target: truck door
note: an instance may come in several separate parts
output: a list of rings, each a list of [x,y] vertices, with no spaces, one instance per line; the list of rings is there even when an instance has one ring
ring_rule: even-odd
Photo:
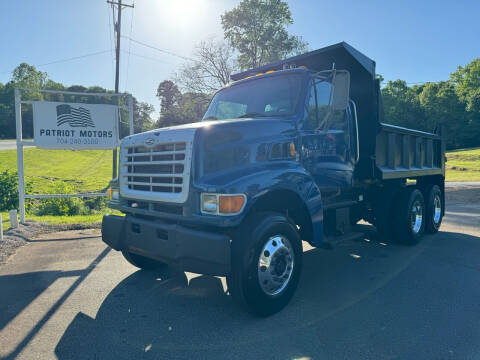
[[[313,176],[317,185],[321,191],[324,205],[348,199],[348,194],[352,184],[354,153],[351,148],[354,143],[352,132],[352,118],[350,109],[342,110],[333,110],[331,105],[332,91],[332,85],[329,79],[319,79],[313,78],[310,83],[304,113],[304,120],[300,126],[301,158],[304,166]]]

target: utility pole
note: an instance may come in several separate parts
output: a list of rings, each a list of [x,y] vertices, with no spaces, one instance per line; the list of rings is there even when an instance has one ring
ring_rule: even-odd
[[[117,6],[117,21],[114,20],[114,32],[116,35],[116,59],[115,82],[115,93],[118,94],[119,92],[119,80],[120,58],[120,50],[121,28],[121,15],[123,8],[127,7],[134,8],[133,3],[132,5],[122,4],[122,0],[118,0],[118,2],[107,0],[107,3],[111,4],[113,10]],[[117,150],[116,147],[113,151],[113,166],[112,177],[115,178],[117,177]],[[118,101],[120,99],[117,97]]]

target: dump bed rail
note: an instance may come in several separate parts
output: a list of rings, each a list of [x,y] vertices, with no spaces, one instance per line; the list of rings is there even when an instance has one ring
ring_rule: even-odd
[[[375,157],[376,173],[376,177],[383,180],[401,178],[412,178],[433,175],[445,175],[444,143],[441,134],[429,133],[396,126],[382,123],[376,138],[376,152]]]

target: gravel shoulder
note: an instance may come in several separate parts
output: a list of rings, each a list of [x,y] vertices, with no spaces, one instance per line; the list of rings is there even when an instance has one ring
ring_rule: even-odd
[[[88,229],[99,229],[101,225],[99,224],[51,224],[28,221],[24,224],[19,224],[19,227],[15,229],[10,229],[4,232],[4,240],[0,242],[0,265],[5,264],[9,257],[15,253],[18,248],[26,244],[27,244],[40,235],[66,231]]]

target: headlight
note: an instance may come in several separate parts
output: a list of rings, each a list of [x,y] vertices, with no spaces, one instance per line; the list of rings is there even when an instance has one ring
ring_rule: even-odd
[[[245,205],[246,201],[246,196],[243,194],[215,194],[201,193],[201,209],[203,213],[222,215],[234,215],[240,213],[243,209]]]
[[[119,199],[119,190],[115,188],[109,188],[109,200],[112,201],[118,201]]]
[[[209,213],[217,213],[218,208],[218,204],[217,195],[215,194],[202,194],[202,211]]]

